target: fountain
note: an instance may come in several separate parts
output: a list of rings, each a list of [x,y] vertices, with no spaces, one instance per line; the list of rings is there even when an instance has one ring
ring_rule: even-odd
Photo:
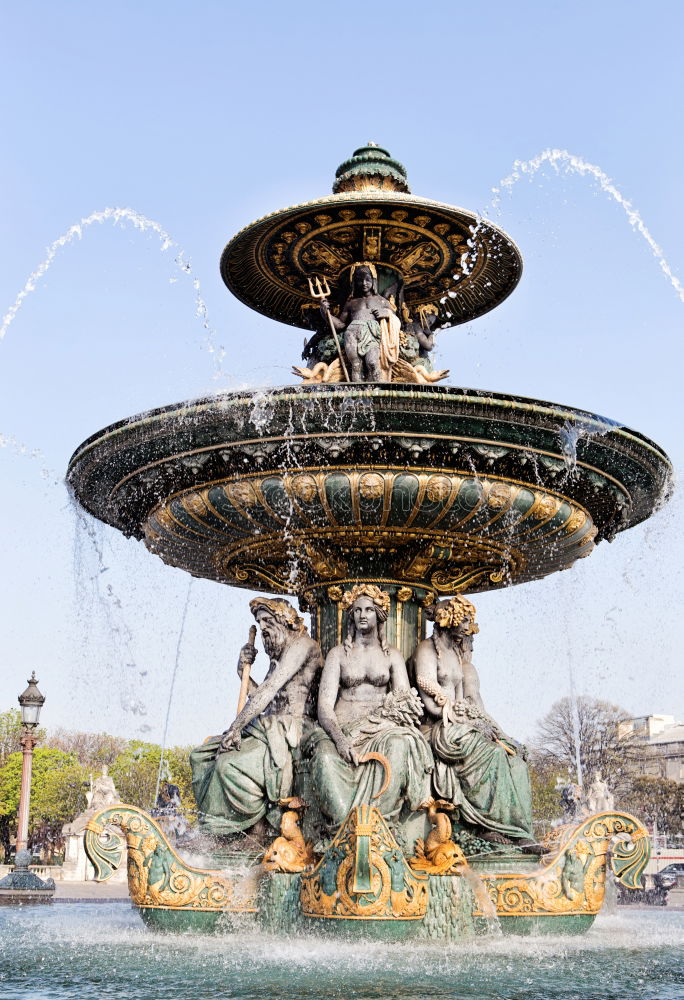
[[[157,409],[114,424],[85,441],[70,459],[68,485],[85,511],[145,543],[152,554],[194,576],[277,596],[254,599],[250,605],[271,665],[260,686],[250,679],[257,627],[240,651],[241,699],[237,719],[223,734],[208,737],[190,756],[201,823],[194,847],[201,864],[173,849],[154,818],[125,803],[111,804],[88,821],[84,844],[99,878],[107,878],[127,860],[130,895],[147,924],[164,929],[215,930],[241,923],[288,934],[316,930],[388,939],[463,938],[497,924],[507,932],[575,933],[588,929],[602,905],[608,865],[626,887],[637,887],[649,855],[648,834],[638,819],[610,808],[558,829],[542,845],[533,842],[526,751],[489,716],[481,699],[471,648],[478,628],[468,595],[540,579],[590,555],[596,545],[646,519],[667,496],[672,468],[661,448],[638,433],[590,413],[547,402],[441,384],[449,372],[435,370],[430,357],[437,334],[497,307],[513,290],[523,273],[519,249],[501,229],[472,213],[410,194],[404,167],[380,147],[368,143],[337,169],[332,195],[267,215],[235,235],[220,258],[225,285],[249,308],[307,333],[298,384],[265,391],[235,391]],[[310,632],[285,596],[294,596],[310,619]]]

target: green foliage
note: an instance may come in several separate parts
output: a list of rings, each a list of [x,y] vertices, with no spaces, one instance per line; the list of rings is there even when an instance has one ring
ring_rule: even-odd
[[[148,811],[154,806],[154,798],[161,753],[161,746],[133,739],[126,746],[125,750],[115,758],[110,768],[110,774],[123,801]]]
[[[128,743],[125,750],[113,762],[110,769],[110,774],[123,801],[149,811],[155,804],[155,794],[161,756],[161,749],[160,745],[134,740]],[[177,748],[168,748],[164,754],[164,763],[162,767],[161,779],[171,781],[179,787],[183,809],[192,812],[196,808],[192,792],[191,775],[189,760],[189,748]]]
[[[684,784],[661,777],[640,776],[633,779],[629,794],[622,797],[621,806],[652,827],[656,824],[658,832],[674,836],[683,832],[684,826]]]
[[[537,752],[532,752],[528,760],[532,792],[532,811],[537,837],[541,836],[549,830],[553,821],[560,819],[562,812],[558,787],[558,778],[566,785],[570,780],[567,768],[558,765],[556,761]]]
[[[18,752],[21,748],[21,737],[22,733],[21,714],[18,709],[11,709],[0,713],[0,767],[11,753]],[[37,743],[42,743],[45,737],[45,729],[38,729],[36,735]]]
[[[50,748],[39,747],[34,751],[32,772],[29,823],[30,840],[34,848],[46,849],[50,856],[61,844],[61,828],[86,806],[85,794],[86,774],[74,755]],[[6,834],[16,831],[16,821],[19,804],[22,764],[22,754],[17,752],[9,755],[0,771],[0,816],[6,817]]]

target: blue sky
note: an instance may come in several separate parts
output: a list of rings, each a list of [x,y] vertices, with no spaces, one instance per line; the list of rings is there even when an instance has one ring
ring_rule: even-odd
[[[0,344],[0,462],[2,705],[8,707],[34,667],[46,694],[45,723],[161,739],[177,649],[178,666],[169,716],[171,742],[196,742],[229,724],[237,695],[234,661],[248,630],[247,594],[206,583],[189,581],[107,527],[79,525],[61,480],[73,448],[97,429],[134,412],[224,388],[285,384],[302,345],[299,333],[249,312],[221,285],[217,259],[230,236],[258,215],[327,193],[337,164],[368,139],[381,143],[406,165],[413,192],[475,210],[491,211],[492,189],[521,161],[557,147],[600,167],[641,215],[677,276],[682,275],[682,6],[675,2],[633,3],[381,3],[352,7],[308,3],[29,3],[3,10],[0,49],[2,107],[0,315],[6,313],[50,244],[80,219],[109,206],[129,207],[162,225],[191,262],[192,275],[183,274],[157,237],[127,225],[95,224],[62,251],[22,305]],[[537,397],[604,413],[654,438],[681,465],[682,302],[620,206],[589,177],[545,166],[504,193],[493,217],[518,243],[526,260],[522,283],[506,304],[475,322],[439,335],[440,366],[451,368],[452,383]],[[476,650],[485,703],[509,731],[528,737],[536,720],[568,687],[570,663],[578,690],[619,702],[633,713],[664,712],[684,717],[684,695],[679,677],[682,641],[682,502],[677,495],[668,508],[558,578],[476,598],[481,624]],[[228,353],[219,378],[196,307],[193,280],[199,280],[216,341]]]

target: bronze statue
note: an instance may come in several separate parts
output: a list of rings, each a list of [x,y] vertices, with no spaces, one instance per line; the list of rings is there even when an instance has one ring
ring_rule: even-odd
[[[459,595],[448,601],[440,601],[433,610],[434,626],[433,635],[419,644],[414,655],[416,683],[432,723],[430,738],[435,760],[433,783],[436,796],[457,806],[460,819],[474,827],[481,838],[496,842],[532,845],[531,788],[524,747],[505,735],[486,711],[480,696],[478,675],[472,660],[472,636],[480,630],[475,621],[475,609],[471,602]]]
[[[349,632],[344,643],[331,649],[327,656],[321,677],[318,704],[319,729],[313,732],[308,742],[311,764],[312,785],[321,812],[332,827],[338,827],[354,805],[373,802],[386,818],[396,817],[403,809],[416,810],[428,794],[432,759],[428,745],[417,727],[422,713],[422,705],[416,693],[411,690],[405,663],[399,650],[387,645],[384,628],[389,610],[389,595],[375,585],[359,583],[344,595],[343,602],[349,613]]]
[[[400,322],[388,299],[378,293],[376,268],[373,263],[355,264],[351,271],[351,292],[341,311],[339,318],[332,315],[327,298],[322,299],[320,307],[323,316],[329,316],[329,320],[337,331],[344,333],[343,348],[351,382],[376,382],[391,381],[391,370],[399,355],[399,334]]]
[[[400,357],[414,366],[423,368],[427,373],[434,370],[430,355],[435,345],[435,333],[434,328],[438,319],[438,312],[436,307],[431,305],[422,305],[417,308],[415,317],[409,317],[402,326],[400,337]]]
[[[265,817],[276,830],[280,823],[279,801],[291,797],[293,782],[292,751],[314,725],[316,684],[322,664],[321,648],[310,637],[302,620],[288,602],[282,599],[255,598],[249,604],[258,625],[270,664],[263,682],[258,685],[250,681],[249,699],[232,724],[222,735],[211,738],[191,753],[193,788],[200,813],[200,827],[211,834],[231,834],[251,829],[255,836],[266,835],[263,826],[255,827]],[[257,655],[254,646],[248,642],[239,653],[238,672],[240,678]]]

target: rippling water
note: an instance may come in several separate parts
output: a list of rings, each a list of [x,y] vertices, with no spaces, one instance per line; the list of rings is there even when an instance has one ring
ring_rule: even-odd
[[[145,929],[136,912],[124,904],[85,904],[0,909],[0,997],[4,1000],[168,1000],[211,1000],[228,997],[243,1000],[330,998],[372,1000],[377,998],[513,1000],[623,1000],[672,1000],[684,998],[684,912],[636,910],[600,918],[584,937],[481,938],[461,943],[427,945],[362,943],[319,938],[285,939],[245,933],[215,937],[157,935]]]

